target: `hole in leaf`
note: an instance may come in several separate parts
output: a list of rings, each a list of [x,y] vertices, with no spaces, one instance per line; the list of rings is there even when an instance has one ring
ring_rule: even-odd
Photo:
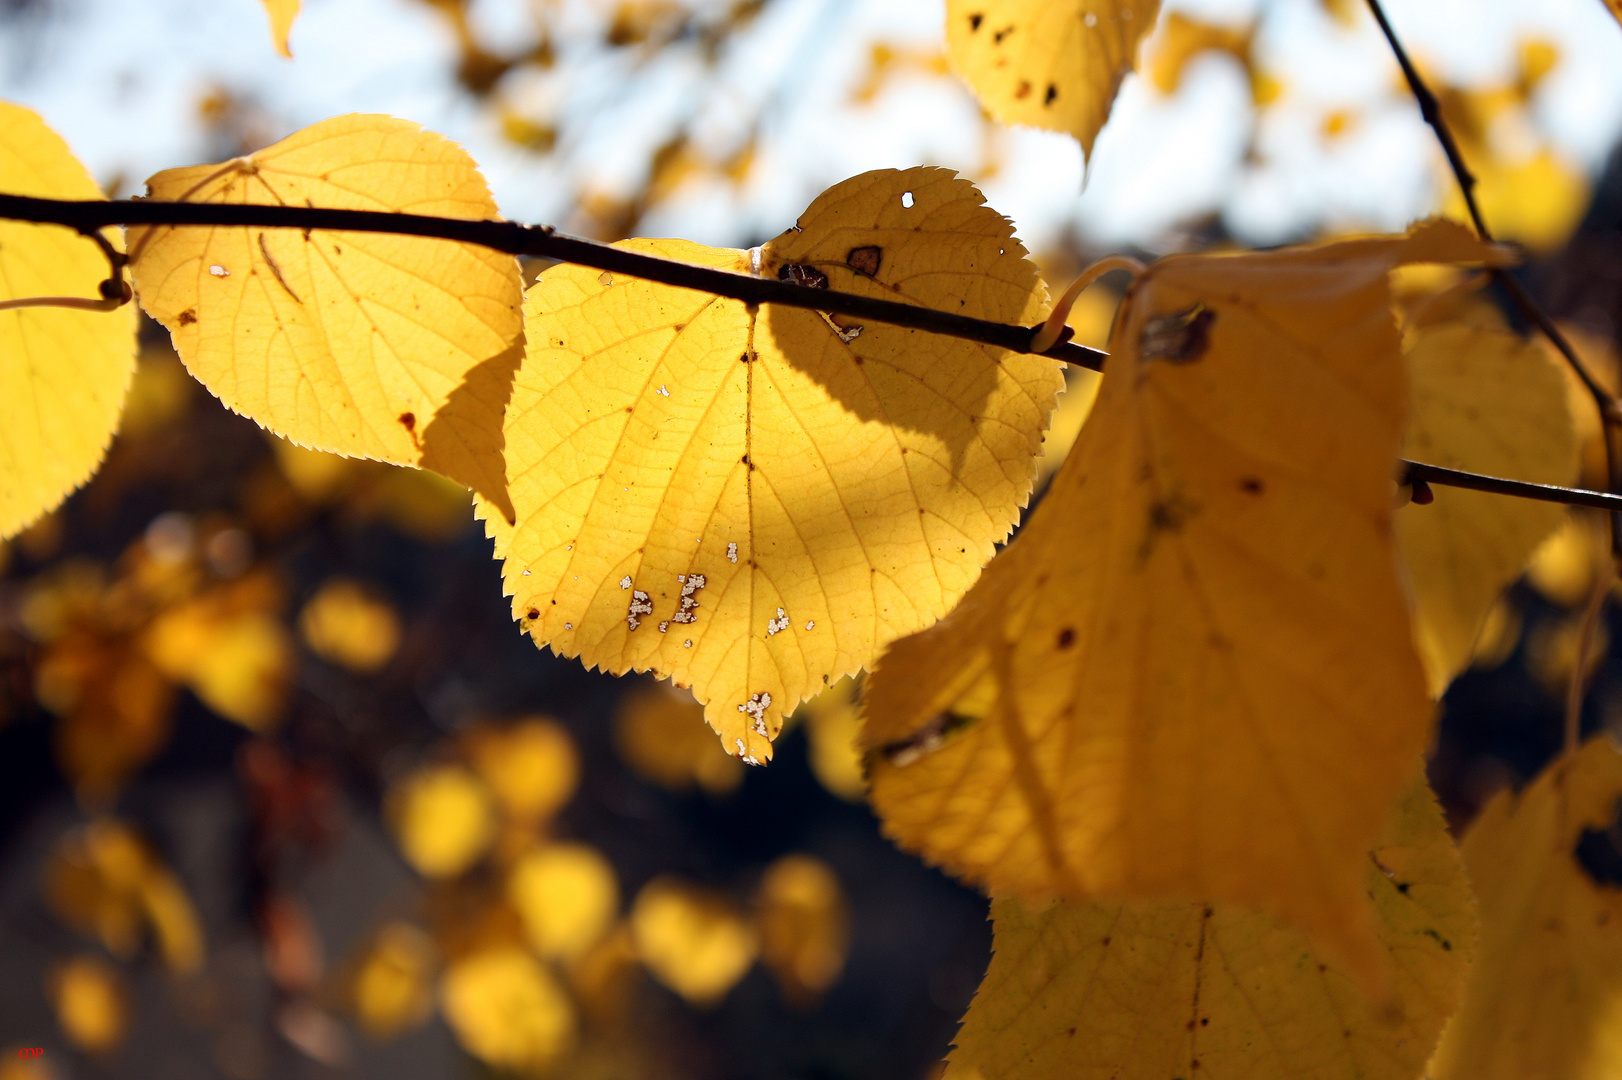
[[[914,204],[915,200],[912,191],[904,191],[901,196],[901,202],[904,208],[911,208]]]

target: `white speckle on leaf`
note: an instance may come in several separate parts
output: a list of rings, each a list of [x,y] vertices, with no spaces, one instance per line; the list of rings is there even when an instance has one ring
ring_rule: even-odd
[[[564,625],[565,630],[571,630],[574,628],[572,622],[566,622]]]
[[[1084,14],[1083,20],[1085,27],[1092,28],[1097,25],[1097,15],[1090,11]]]
[[[738,711],[745,714],[755,721],[763,722],[765,711],[771,704],[772,698],[769,692],[763,691],[751,696],[747,702],[738,706]]]
[[[696,622],[697,615],[693,613],[699,606],[695,595],[707,585],[707,576],[695,573],[679,576],[678,580],[684,581],[679,600],[679,609],[673,616],[671,621],[686,624]]]
[[[214,264],[209,267],[209,273],[218,278],[224,278],[229,276],[230,272],[224,267],[218,264]]]
[[[670,396],[669,392],[664,384],[662,384],[656,392],[660,395],[668,398]]]
[[[661,633],[667,632],[670,622],[669,620],[659,622],[657,629]]]
[[[522,576],[531,576],[531,571],[527,569],[522,571]]]
[[[789,623],[789,619],[785,611],[781,606],[776,609],[776,617],[768,622],[767,627],[767,636],[772,636],[779,632],[788,628]]]
[[[690,639],[688,639],[683,642],[683,647],[688,648],[693,648],[693,641]]]
[[[814,629],[815,624],[814,620],[808,620],[805,626],[805,630],[809,631]]]
[[[729,561],[735,564],[738,561],[737,556],[737,546],[736,542],[729,542],[727,546],[726,555]]]
[[[742,757],[745,754],[746,750],[744,742],[741,738],[735,738],[735,744],[737,748],[738,756]]]
[[[627,622],[630,630],[635,631],[640,625],[640,616],[652,614],[652,604],[648,594],[641,590],[633,590],[631,602],[628,608]]]
[[[619,583],[622,590],[630,589],[633,583],[631,578],[628,574],[621,579]]]

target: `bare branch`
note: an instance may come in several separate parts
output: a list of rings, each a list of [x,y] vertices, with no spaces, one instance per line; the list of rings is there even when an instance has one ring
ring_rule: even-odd
[[[998,323],[899,302],[713,269],[631,252],[607,244],[559,233],[549,226],[528,226],[512,222],[467,220],[398,213],[280,206],[123,200],[68,201],[0,194],[0,218],[63,225],[91,235],[98,229],[114,224],[317,229],[419,236],[474,244],[510,254],[549,258],[728,297],[755,305],[768,303],[840,314],[985,343],[1017,352],[1033,352],[1032,341],[1038,328]],[[1107,354],[1065,341],[1041,351],[1043,355],[1099,371]]]

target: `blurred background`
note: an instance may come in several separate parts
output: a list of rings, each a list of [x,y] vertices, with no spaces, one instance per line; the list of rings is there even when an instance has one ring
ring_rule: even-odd
[[[849,682],[802,709],[767,770],[725,756],[689,696],[643,678],[611,679],[536,650],[515,628],[466,492],[431,475],[297,449],[228,412],[186,375],[159,329],[143,324],[139,373],[105,466],[66,506],[0,549],[0,1080],[227,1077],[928,1077],[937,1066],[990,956],[985,900],[891,847],[864,805]],[[137,194],[152,171],[248,152],[327,116],[357,110],[406,116],[467,145],[507,215],[605,239],[669,235],[744,247],[776,235],[826,186],[870,168],[937,163],[976,180],[1058,286],[1096,256],[1268,245],[1402,225],[1458,204],[1440,156],[1359,0],[1170,1],[1088,164],[1068,137],[994,126],[945,68],[939,0],[307,0],[282,60],[256,0],[0,0],[0,96],[38,109],[112,194]],[[1622,300],[1622,31],[1599,0],[1390,0],[1391,17],[1435,85],[1481,186],[1488,223],[1529,252],[1524,279],[1614,389]],[[1559,748],[1564,686],[1579,662],[1594,672],[1583,722],[1622,729],[1622,626],[1613,607],[1590,655],[1578,657],[1577,620],[1597,563],[1598,522],[1574,515],[1487,620],[1475,663],[1446,696],[1431,775],[1457,828],[1495,791],[1529,776]],[[1044,478],[1073,441],[1096,387],[1078,372],[1050,434]],[[1093,289],[1072,318],[1081,341],[1103,346],[1114,298]],[[1575,395],[1589,486],[1603,483],[1595,422]]]

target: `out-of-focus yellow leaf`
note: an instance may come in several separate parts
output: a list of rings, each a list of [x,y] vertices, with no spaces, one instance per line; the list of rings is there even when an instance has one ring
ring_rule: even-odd
[[[1231,27],[1208,23],[1179,12],[1170,12],[1162,22],[1146,50],[1145,74],[1161,94],[1174,94],[1180,87],[1185,69],[1194,58],[1208,52],[1222,53],[1232,57],[1248,70],[1250,66],[1250,53],[1254,27]]]
[[[848,914],[844,895],[837,876],[824,862],[804,853],[791,853],[775,860],[763,876],[757,900],[761,958],[791,1005],[807,1007],[836,980],[843,967],[848,946]]]
[[[1523,159],[1506,160],[1499,155],[1483,152],[1468,156],[1470,167],[1476,178],[1476,196],[1481,212],[1497,238],[1519,242],[1535,252],[1549,252],[1566,242],[1588,206],[1590,190],[1586,177],[1579,169],[1547,147]],[[1468,220],[1468,212],[1450,175],[1445,214],[1458,220]]]
[[[273,446],[278,465],[282,473],[298,492],[308,500],[318,503],[325,502],[348,486],[353,477],[356,463],[339,455],[323,451],[307,449],[281,438],[273,438]]]
[[[759,946],[755,931],[727,898],[666,876],[653,879],[638,893],[630,915],[630,925],[638,956],[654,977],[694,1005],[705,1007],[717,1004],[753,964]]]
[[[1578,666],[1584,635],[1582,614],[1578,610],[1538,620],[1526,634],[1525,653],[1525,667],[1553,700],[1563,701],[1568,693],[1572,674]],[[1586,658],[1581,659],[1585,681],[1609,652],[1609,634],[1603,617],[1593,628],[1589,635]]]
[[[885,642],[933,622],[969,586],[1027,499],[1041,435],[1062,377],[1056,362],[954,339],[768,305],[757,314],[740,302],[566,264],[546,269],[528,295],[526,357],[514,387],[506,431],[516,529],[484,510],[519,624],[541,645],[614,673],[649,670],[692,688],[727,751],[755,764],[767,760],[782,718],[829,680],[863,667]],[[1007,220],[989,208],[972,185],[944,169],[869,172],[825,191],[792,228],[758,251],[758,273],[1007,322],[1035,323],[1046,309],[1042,288]],[[752,255],[676,241],[629,241],[631,249],[747,274]]]
[[[1381,984],[1385,965],[1362,880],[1362,861],[1429,739],[1431,711],[1396,570],[1390,489],[1407,406],[1399,342],[1388,305],[1387,268],[1402,262],[1483,260],[1499,257],[1463,229],[1443,221],[1406,236],[1370,238],[1278,252],[1165,258],[1136,284],[1093,415],[1040,507],[955,611],[933,629],[894,644],[869,678],[865,711],[872,799],[892,837],[998,895],[1037,899],[1192,895],[1266,909],[1306,930],[1369,988]]]
[[[1622,0],[1604,0],[1607,7],[1619,20],[1622,20]]]
[[[1570,485],[1577,473],[1575,432],[1566,401],[1565,376],[1539,347],[1505,331],[1442,322],[1411,334],[1404,347],[1412,402],[1405,456],[1441,466],[1547,484]],[[1414,635],[1433,695],[1438,697],[1455,675],[1468,664],[1486,614],[1503,589],[1517,577],[1538,545],[1561,525],[1566,512],[1558,505],[1438,486],[1433,504],[1404,506],[1395,516],[1398,547],[1414,598]]]
[[[263,0],[270,23],[272,41],[281,55],[287,58],[292,57],[288,41],[292,25],[299,12],[302,0]]]
[[[994,954],[988,973],[963,1021],[946,1080],[1063,1077],[1073,1080],[1164,1080],[1169,1077],[1242,1077],[1246,1080],[1412,1080],[1424,1065],[1450,1012],[1460,999],[1476,931],[1473,902],[1458,856],[1430,790],[1422,782],[1413,788],[1364,867],[1365,884],[1378,912],[1380,937],[1395,975],[1388,1003],[1373,1001],[1299,930],[1249,908],[1195,901],[1057,902],[1042,906],[1015,900],[993,900]]]
[[[518,947],[481,951],[450,965],[442,981],[441,998],[443,1014],[460,1043],[473,1055],[500,1069],[532,1070],[542,1068],[562,1055],[574,1041],[576,1025],[573,1004],[555,978],[533,956]]]
[[[304,640],[318,656],[360,673],[371,673],[380,669],[392,658],[400,642],[400,623],[394,607],[346,577],[327,580],[301,610],[298,625]]]
[[[94,1054],[107,1052],[122,1042],[126,1032],[129,1011],[126,994],[119,973],[109,965],[93,956],[85,955],[70,960],[53,973],[49,987],[58,1022],[67,1038],[82,1051]]]
[[[436,963],[436,951],[432,938],[418,927],[405,922],[390,922],[378,932],[355,973],[350,989],[353,1008],[361,1027],[374,1038],[387,1039],[413,1028],[428,1018],[433,1008],[432,980]]]
[[[1585,512],[1567,510],[1564,522],[1534,551],[1527,569],[1528,580],[1546,598],[1562,607],[1575,608],[1582,605],[1591,592],[1596,571],[1608,554],[1608,539],[1599,516]]]
[[[812,772],[825,789],[842,799],[855,802],[862,801],[866,788],[866,778],[857,741],[860,728],[860,716],[857,702],[858,682],[847,676],[804,705],[805,726]]]
[[[578,781],[580,760],[572,739],[560,725],[545,717],[529,717],[506,726],[480,725],[469,732],[464,740],[470,760],[510,818],[526,826],[549,819],[571,799]]]
[[[1603,735],[1550,766],[1532,785],[1520,791],[1502,790],[1484,809],[1461,844],[1465,866],[1480,902],[1482,929],[1480,949],[1470,972],[1463,1003],[1448,1025],[1426,1076],[1434,1080],[1505,1080],[1535,1077],[1593,1080],[1617,1076],[1622,1069],[1622,1029],[1618,1025],[1622,988],[1622,893],[1616,880],[1618,799],[1622,796],[1622,756]]]
[[[1090,155],[1097,134],[1106,121],[1121,81],[1133,68],[1138,45],[1154,24],[1160,0],[947,0],[946,29],[948,57],[953,68],[969,83],[989,113],[1003,123],[1029,125],[1070,134],[1079,140],[1085,155]]]
[[[501,422],[521,337],[521,279],[515,259],[489,250],[435,239],[322,231],[156,226],[130,230],[133,277],[144,310],[170,330],[177,350],[191,372],[228,406],[302,446],[435,470],[476,490],[508,515]],[[232,204],[254,203],[403,212],[477,220],[499,216],[483,179],[462,147],[406,121],[380,116],[351,115],[320,122],[246,158],[161,172],[147,182],[152,198]]]
[[[292,663],[292,645],[282,621],[274,614],[281,606],[281,591],[268,576],[256,573],[218,587],[161,613],[152,623],[145,636],[146,653],[168,678],[187,684],[210,709],[255,731],[267,729],[279,717]]]
[[[624,696],[615,720],[615,743],[621,757],[640,775],[669,790],[682,794],[696,787],[716,798],[733,793],[743,781],[743,766],[739,760],[726,754],[703,725],[704,710],[689,691],[660,684],[634,690]]]
[[[55,306],[0,310],[0,540],[17,534],[87,480],[100,463],[117,428],[119,412],[135,369],[136,342],[133,304],[108,313]],[[67,228],[0,220],[0,302],[33,297],[72,297],[94,300],[110,271],[107,259],[92,241]],[[105,197],[65,144],[33,111],[0,101],[0,189],[10,194],[88,200]],[[123,250],[118,229],[106,229],[105,236],[116,249]]]
[[[410,775],[389,793],[388,807],[395,834],[404,856],[425,878],[455,877],[473,865],[483,854],[494,837],[496,820],[494,801],[488,788],[476,775],[458,765],[432,766]]]
[[[513,867],[508,883],[508,897],[522,919],[531,946],[544,957],[575,958],[595,944],[612,924],[618,912],[619,890],[614,868],[596,849],[581,843],[557,843],[525,853]]]
[[[67,835],[47,865],[44,894],[52,910],[66,925],[97,938],[113,955],[126,959],[133,957],[149,931],[169,969],[190,974],[201,966],[204,951],[201,927],[193,906],[177,878],[128,826],[113,819],[100,819]]]

